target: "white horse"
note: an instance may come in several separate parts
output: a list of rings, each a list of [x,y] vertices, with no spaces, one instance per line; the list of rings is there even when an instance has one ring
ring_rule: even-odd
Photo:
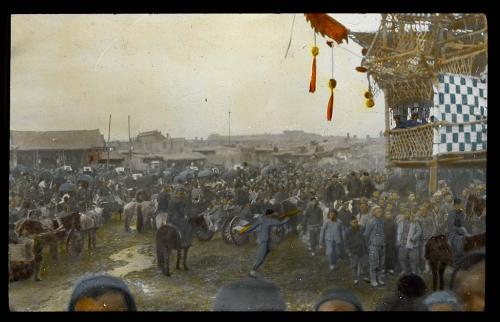
[[[96,207],[93,209],[80,214],[80,226],[83,236],[88,235],[88,249],[96,249],[96,232],[98,228],[102,226],[104,221],[102,216],[103,208]]]
[[[125,231],[130,231],[130,223],[131,219],[135,216],[137,217],[137,226],[136,228],[139,232],[143,230],[144,223],[150,223],[152,219],[157,208],[157,201],[145,201],[141,202],[131,201],[124,206],[123,210],[125,221],[124,226],[125,224]]]

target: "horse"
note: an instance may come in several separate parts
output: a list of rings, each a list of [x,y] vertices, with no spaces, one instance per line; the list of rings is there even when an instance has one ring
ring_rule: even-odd
[[[15,232],[20,238],[27,237],[33,241],[29,246],[32,247],[34,255],[34,266],[33,268],[35,281],[40,281],[40,270],[42,259],[43,248],[48,244],[53,258],[57,259],[57,235],[52,232],[43,224],[38,220],[28,218],[24,218],[15,223]]]
[[[481,199],[477,193],[471,193],[467,196],[466,201],[465,213],[466,217],[466,226],[468,230],[471,230],[475,218],[481,216],[486,207],[486,200],[482,198]]]
[[[136,225],[137,232],[141,232],[145,226],[144,227],[144,223],[150,222],[153,217],[156,210],[156,203],[153,201],[145,201],[141,202],[131,201],[124,206],[123,209],[124,219],[125,217],[124,227],[126,232],[130,232],[130,221],[135,215],[137,219]]]
[[[177,256],[176,269],[180,271],[180,263],[182,259],[184,270],[188,271],[187,260],[188,251],[190,247],[192,239],[192,233],[187,236],[186,246],[182,245],[183,236],[181,236],[181,229],[172,223],[168,222],[168,213],[159,213],[155,219],[155,223],[158,228],[155,234],[155,239],[157,262],[163,274],[167,276],[171,276],[170,271],[170,255],[173,250],[177,250]],[[195,230],[197,226],[202,225],[203,218],[199,216],[188,219],[188,222],[191,226]]]
[[[84,237],[86,233],[88,237],[88,249],[90,250],[96,248],[96,233],[97,229],[103,225],[103,216],[102,218],[103,209],[96,207],[96,208],[80,214],[80,227]]]
[[[104,220],[107,221],[111,218],[112,214],[116,212],[119,213],[120,219],[121,221],[124,208],[124,203],[123,201],[120,197],[116,196],[112,196],[114,197],[104,198],[98,201],[97,203],[99,207],[103,208],[102,215]]]
[[[428,261],[432,271],[433,279],[433,290],[436,291],[438,282],[439,282],[439,289],[444,290],[444,272],[447,266],[453,266],[453,261],[452,250],[448,242],[448,237],[445,235],[438,235],[430,238],[425,245],[425,259]],[[469,252],[484,247],[486,243],[486,232],[479,234],[465,237],[464,246],[464,253]]]

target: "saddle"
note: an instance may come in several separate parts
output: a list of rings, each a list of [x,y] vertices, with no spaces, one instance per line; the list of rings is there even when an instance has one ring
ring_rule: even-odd
[[[160,227],[164,226],[168,226],[174,229],[177,233],[180,241],[183,241],[183,237],[181,231],[178,226],[172,223],[168,222],[166,224],[162,224]]]

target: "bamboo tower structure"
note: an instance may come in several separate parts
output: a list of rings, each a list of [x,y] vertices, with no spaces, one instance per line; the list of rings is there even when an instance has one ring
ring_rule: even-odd
[[[477,166],[484,167],[486,163],[487,97],[487,20],[484,14],[382,14],[382,19],[378,31],[373,33],[365,33],[349,31],[349,37],[363,47],[363,58],[360,64],[366,72],[370,88],[375,96],[383,90],[385,99],[386,164],[390,167],[415,168],[430,168],[431,176],[429,187],[432,193],[436,188],[437,167]],[[397,115],[404,120],[413,113],[418,113],[421,119],[432,120],[425,124],[405,129],[393,129],[393,116]]]

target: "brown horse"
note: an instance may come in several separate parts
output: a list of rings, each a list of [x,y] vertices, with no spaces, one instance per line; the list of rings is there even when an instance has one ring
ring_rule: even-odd
[[[192,238],[192,233],[187,243],[187,247],[182,247],[182,238],[180,229],[170,222],[162,223],[160,218],[159,225],[160,227],[156,230],[155,237],[155,241],[157,257],[157,263],[159,267],[166,276],[170,276],[170,257],[172,250],[177,250],[177,256],[176,269],[180,271],[180,263],[182,258],[184,270],[188,271],[187,260],[188,251],[190,247]],[[201,225],[203,221],[202,217],[195,217],[188,220],[188,221],[192,228],[194,230]]]
[[[434,236],[429,239],[425,246],[425,259],[428,261],[432,271],[433,279],[433,290],[436,291],[438,282],[439,282],[439,289],[444,290],[444,272],[447,266],[453,266],[452,250],[448,243],[448,239],[446,235],[437,235],[439,236]],[[465,253],[484,247],[486,243],[486,233],[481,233],[481,234],[465,237],[464,246],[464,253]]]

